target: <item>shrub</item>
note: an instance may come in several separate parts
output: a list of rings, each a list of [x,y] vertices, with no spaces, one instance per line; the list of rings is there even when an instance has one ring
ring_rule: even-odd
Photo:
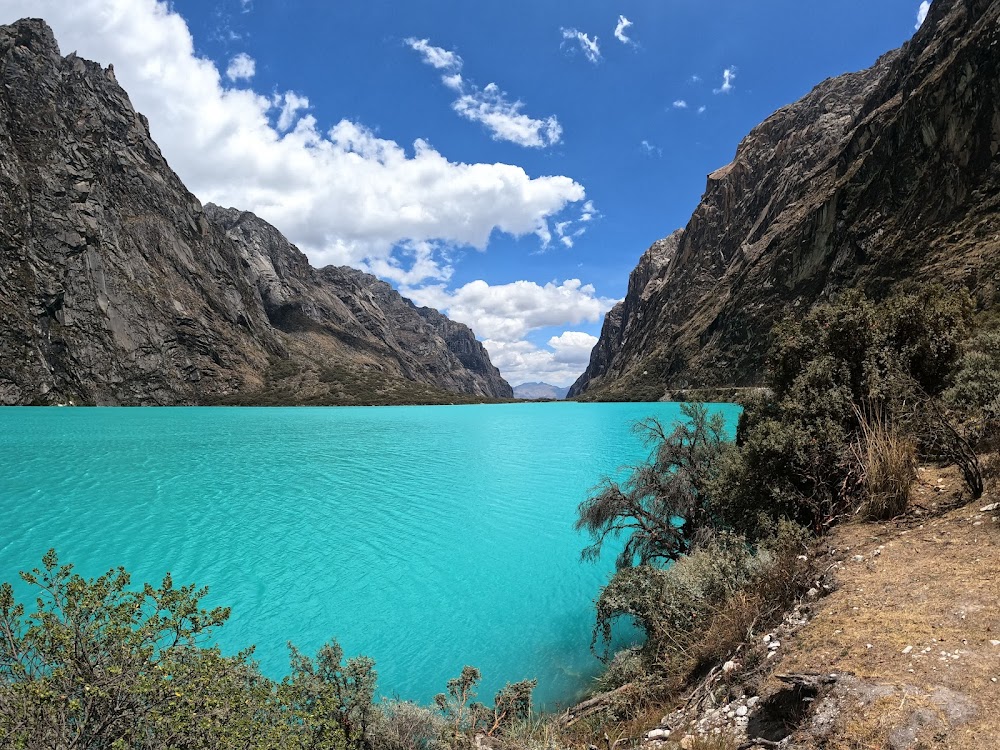
[[[376,746],[382,750],[444,750],[448,747],[444,739],[448,730],[445,720],[438,711],[411,702],[393,701],[384,704],[374,733],[377,738]]]
[[[655,449],[650,460],[634,468],[624,483],[605,479],[596,493],[580,505],[576,529],[588,531],[595,541],[582,552],[583,559],[598,559],[606,540],[628,534],[624,547],[617,559],[618,568],[660,560],[675,560],[688,551],[699,535],[711,528],[712,522],[707,490],[727,441],[722,414],[711,414],[704,404],[684,404],[680,407],[685,418],[669,429],[655,419],[644,420],[635,427]]]

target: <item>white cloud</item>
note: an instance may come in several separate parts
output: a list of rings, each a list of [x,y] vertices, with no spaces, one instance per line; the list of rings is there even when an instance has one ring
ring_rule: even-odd
[[[581,366],[583,370],[589,362],[591,351],[598,341],[598,337],[583,332],[567,331],[562,334],[549,339],[548,344],[554,351],[554,358],[558,362],[575,366]]]
[[[525,147],[542,148],[560,143],[563,129],[555,116],[542,119],[534,119],[521,111],[524,105],[521,101],[513,101],[493,82],[481,89],[461,76],[463,61],[456,53],[430,44],[427,39],[408,38],[405,43],[420,54],[424,63],[443,71],[442,80],[446,87],[458,93],[459,97],[452,105],[455,112],[465,119],[482,124],[487,128],[494,140],[508,141]]]
[[[243,13],[249,13],[253,8],[253,0],[240,0],[241,5],[241,9]]]
[[[662,148],[654,145],[645,139],[641,141],[641,147],[644,153],[649,156],[662,156]]]
[[[580,49],[588,60],[592,63],[597,64],[601,59],[601,53],[599,48],[598,39],[596,36],[592,39],[585,33],[573,28],[560,28],[564,41],[574,41],[578,43]]]
[[[925,0],[920,3],[917,14],[917,21],[914,29],[918,29],[921,27],[925,20],[929,11],[930,5],[930,0]]]
[[[251,80],[255,74],[256,68],[256,61],[246,53],[239,53],[230,60],[226,73],[227,78],[233,82],[240,80]]]
[[[450,317],[468,325],[481,337],[489,341],[511,343],[517,342],[533,331],[544,327],[573,325],[583,322],[598,322],[617,300],[598,297],[593,285],[583,283],[577,279],[569,279],[560,283],[552,282],[542,285],[529,281],[516,281],[508,284],[492,285],[482,280],[473,281],[449,292],[443,285],[431,285],[416,289],[408,288],[400,291],[419,304],[431,306],[447,312]]]
[[[706,112],[707,108],[706,106],[700,106],[697,111],[698,114],[703,114]]]
[[[421,54],[423,62],[437,69],[456,72],[461,70],[463,63],[462,58],[452,51],[431,45],[427,39],[408,38],[404,41],[410,48]]]
[[[449,264],[439,249],[463,245],[484,249],[493,231],[519,236],[533,233],[544,239],[550,236],[549,222],[570,204],[585,200],[584,188],[566,176],[531,177],[521,167],[505,164],[454,163],[421,139],[408,149],[389,139],[380,138],[362,124],[344,120],[326,129],[310,114],[300,117],[286,133],[271,125],[289,100],[283,96],[280,110],[273,96],[227,87],[214,62],[196,56],[188,25],[167,3],[147,0],[5,0],[0,11],[0,23],[28,16],[48,18],[64,51],[75,50],[83,57],[115,65],[117,77],[139,111],[149,118],[152,134],[172,167],[200,199],[252,211],[277,226],[317,264],[336,263],[365,268],[404,267],[413,260],[411,247],[431,248],[431,258],[418,259],[416,274],[429,279],[447,278]]]
[[[690,81],[692,84],[696,84],[702,82],[702,78],[696,74],[691,76]]]
[[[467,324],[482,338],[493,362],[508,381],[514,384],[532,381],[542,381],[562,386],[571,384],[586,368],[596,337],[577,331],[568,331],[550,338],[545,349],[524,339],[532,331],[548,327],[574,325],[584,322],[598,322],[617,300],[598,297],[593,285],[585,285],[575,278],[560,283],[551,282],[542,286],[533,282],[523,281],[500,285],[490,285],[480,279],[448,292],[443,285],[400,290],[418,304],[431,306],[443,310],[453,319]]]
[[[723,82],[721,87],[713,90],[713,94],[728,94],[734,89],[733,82],[736,77],[737,70],[734,66],[725,69],[723,73]]]
[[[456,113],[468,120],[485,125],[495,140],[508,141],[522,146],[539,148],[553,145],[561,142],[562,128],[555,115],[542,120],[532,118],[520,112],[524,104],[519,101],[510,102],[504,93],[493,82],[481,90],[466,86],[466,90],[472,93],[464,93],[452,105]]]
[[[620,15],[619,19],[614,31],[614,37],[624,44],[630,45],[634,43],[632,39],[626,35],[625,31],[630,27],[634,25],[632,21],[628,20],[624,15]]]
[[[688,103],[684,100],[675,100],[672,105],[676,109],[688,109]]]
[[[292,128],[298,118],[298,112],[309,108],[309,102],[308,98],[300,96],[290,91],[283,94],[276,95],[274,105],[281,108],[277,123],[277,129],[281,132],[285,132]]]
[[[483,342],[490,354],[491,360],[501,371],[509,383],[516,384],[527,382],[544,382],[561,387],[570,386],[589,365],[590,351],[597,338],[585,333],[569,331],[560,336],[549,339],[548,348],[541,348],[527,341],[521,341],[509,343],[493,341]],[[591,345],[586,349],[582,346],[561,346],[563,338],[568,336],[587,337],[586,342]],[[573,357],[573,361],[565,361],[568,357]]]

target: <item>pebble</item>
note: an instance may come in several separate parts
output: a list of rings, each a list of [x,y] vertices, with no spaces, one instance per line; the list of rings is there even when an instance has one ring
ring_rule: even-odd
[[[658,740],[666,738],[670,734],[666,730],[657,728],[650,731],[646,735],[649,740]]]
[[[735,712],[736,716],[741,717],[745,717],[748,712],[747,706],[739,706]]]
[[[904,648],[902,652],[903,654],[907,654],[911,653],[913,649],[913,645],[909,645]]]

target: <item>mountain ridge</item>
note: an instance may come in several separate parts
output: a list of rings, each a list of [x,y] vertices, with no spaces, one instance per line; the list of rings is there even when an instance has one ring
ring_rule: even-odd
[[[771,328],[786,315],[854,287],[879,299],[902,285],[936,282],[969,289],[984,309],[996,303],[1000,238],[1000,172],[994,160],[1000,145],[1000,31],[1000,6],[985,0],[935,0],[921,29],[900,49],[884,54],[871,68],[824,81],[803,98],[773,113],[741,142],[731,163],[708,175],[705,193],[686,227],[670,236],[677,245],[669,255],[645,254],[632,275],[624,302],[608,316],[586,372],[572,385],[571,397],[657,399],[676,389],[755,386],[761,382]]]
[[[269,224],[247,212],[201,204],[173,172],[149,134],[148,123],[115,80],[114,71],[71,54],[63,58],[50,27],[41,19],[25,19],[0,28],[0,248],[0,403],[189,404],[235,401],[251,403],[380,403],[510,398],[513,394],[470,329],[428,309],[419,308],[373,276],[347,268],[312,268],[303,254]]]

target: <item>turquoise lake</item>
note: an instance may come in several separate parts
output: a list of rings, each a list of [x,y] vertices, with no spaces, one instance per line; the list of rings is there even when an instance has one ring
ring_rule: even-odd
[[[589,539],[573,530],[577,506],[601,478],[648,455],[630,425],[648,415],[671,421],[680,414],[677,404],[591,404],[557,403],[438,407],[247,408],[0,408],[0,580],[15,581],[19,570],[36,567],[50,546],[87,577],[121,564],[133,574],[133,583],[156,582],[169,570],[176,582],[210,586],[209,604],[232,606],[232,619],[216,634],[227,653],[255,643],[262,670],[276,679],[287,673],[287,640],[309,653],[334,636],[349,655],[364,653],[376,660],[380,695],[428,702],[466,663],[479,667],[485,676],[478,695],[487,702],[504,682],[537,677],[536,700],[551,708],[571,703],[601,666],[589,651],[594,599],[613,567],[613,553],[597,564],[579,562],[579,552]],[[720,405],[732,427],[738,415],[737,406]]]

